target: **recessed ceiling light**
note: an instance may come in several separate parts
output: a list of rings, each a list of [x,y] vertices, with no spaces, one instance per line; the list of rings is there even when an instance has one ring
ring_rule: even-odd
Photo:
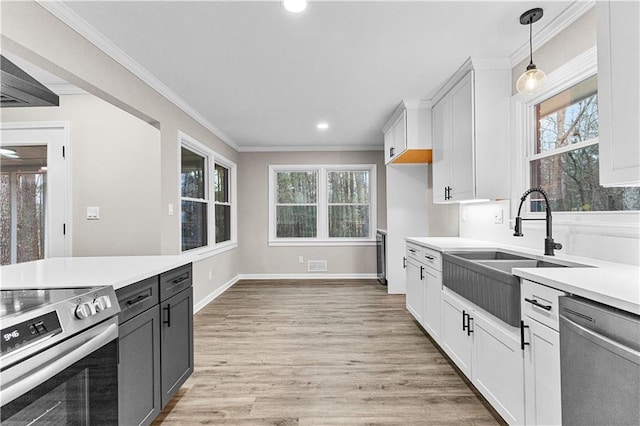
[[[325,130],[329,128],[329,127],[328,123],[324,122],[321,122],[317,124],[317,129],[321,130]]]
[[[283,0],[282,3],[285,9],[290,12],[295,13],[299,13],[305,10],[307,6],[307,1],[305,0]]]

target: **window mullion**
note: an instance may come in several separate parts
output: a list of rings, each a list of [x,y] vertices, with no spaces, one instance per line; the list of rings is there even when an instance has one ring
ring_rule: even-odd
[[[317,203],[318,201],[317,209],[318,231],[318,238],[323,239],[328,239],[328,220],[327,185],[328,185],[327,178],[327,172],[326,167],[320,167],[318,170],[318,196]]]

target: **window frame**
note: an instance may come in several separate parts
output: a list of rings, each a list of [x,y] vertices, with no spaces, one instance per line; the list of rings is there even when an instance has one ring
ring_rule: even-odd
[[[180,205],[178,210],[180,217],[178,224],[180,237],[178,243],[179,253],[193,255],[213,255],[237,248],[237,165],[233,162],[202,143],[184,133],[179,131],[178,156],[177,160],[178,188],[178,198]],[[181,172],[181,151],[183,147],[205,158],[205,197],[207,208],[207,244],[203,246],[182,251],[182,200],[195,200],[182,196],[180,176]],[[229,193],[229,202],[223,204],[231,206],[230,240],[216,243],[215,222],[215,208],[216,204],[213,180],[214,169],[216,164],[229,169],[228,189]]]
[[[371,245],[376,243],[377,211],[377,166],[372,164],[296,164],[294,165],[269,165],[268,189],[269,193],[269,246],[348,246]],[[317,171],[317,237],[282,238],[276,237],[276,173],[283,171]],[[331,171],[369,171],[369,235],[365,237],[329,237],[328,220],[329,208],[327,183],[327,174]]]
[[[511,99],[511,133],[515,142],[510,156],[512,160],[511,177],[512,181],[511,192],[511,219],[515,218],[522,194],[530,187],[530,159],[535,156],[536,132],[537,125],[536,121],[535,106],[541,102],[597,74],[597,51],[595,46],[548,74],[546,84],[541,91],[533,95],[514,94]],[[578,228],[595,232],[599,235],[628,235],[630,231],[636,234],[639,230],[635,220],[639,211],[625,210],[621,211],[563,211],[553,212],[555,226]],[[531,212],[531,204],[528,199],[523,205],[522,216],[527,218],[538,219],[546,217],[544,212]],[[544,221],[527,223],[530,228],[544,228]],[[598,137],[581,143],[588,145],[598,143]]]

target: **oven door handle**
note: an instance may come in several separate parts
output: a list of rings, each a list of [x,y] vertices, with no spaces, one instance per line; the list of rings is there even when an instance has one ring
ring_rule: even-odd
[[[40,385],[75,363],[81,360],[118,337],[118,329],[117,316],[110,320],[83,333],[77,335],[68,340],[50,348],[24,361],[17,367],[10,368],[2,372],[2,380],[0,394],[0,399],[4,405],[12,401]],[[28,373],[13,373],[12,370],[19,370],[24,371],[25,368]]]

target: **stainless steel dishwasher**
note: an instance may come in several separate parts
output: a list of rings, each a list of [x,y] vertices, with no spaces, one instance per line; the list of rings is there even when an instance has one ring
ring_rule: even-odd
[[[575,296],[560,297],[560,323],[559,327],[560,341],[562,420],[564,425],[640,425],[640,316]]]

